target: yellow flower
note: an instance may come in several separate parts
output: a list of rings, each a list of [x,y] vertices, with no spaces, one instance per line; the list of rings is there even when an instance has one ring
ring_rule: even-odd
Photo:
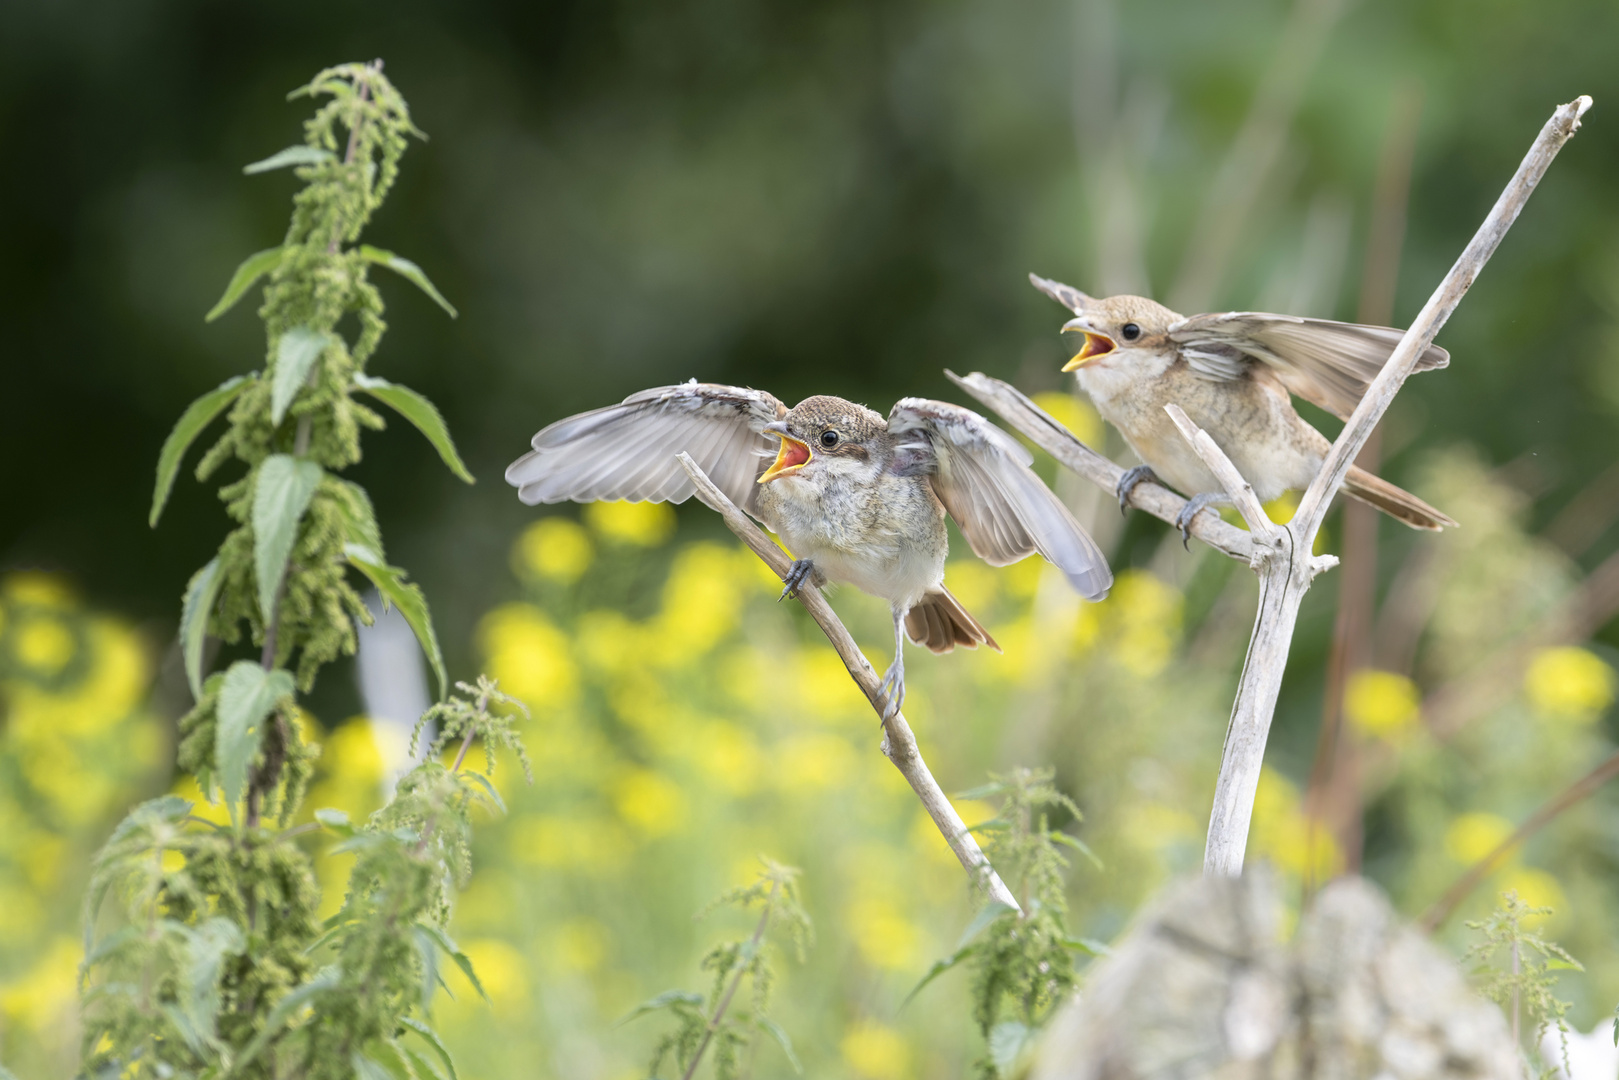
[[[982,617],[983,613],[995,600],[1001,581],[997,571],[976,558],[964,558],[949,562],[945,576],[947,586],[966,609]]]
[[[1542,869],[1520,865],[1509,868],[1495,879],[1497,893],[1515,891],[1522,900],[1531,907],[1548,908],[1552,910],[1552,916],[1530,916],[1524,921],[1531,924],[1566,914],[1568,901],[1560,884],[1554,876]]]
[[[609,874],[621,868],[626,862],[632,849],[631,841],[619,823],[596,818],[540,815],[517,818],[509,832],[512,854],[521,861],[548,868],[579,871],[591,874]]]
[[[663,607],[651,630],[651,659],[663,666],[677,666],[704,654],[734,629],[740,619],[741,593],[735,549],[709,542],[688,545],[676,557],[663,589]]]
[[[643,628],[613,609],[597,609],[580,616],[576,626],[575,640],[579,657],[590,668],[611,676],[617,676],[638,666],[645,651]]]
[[[763,755],[750,733],[735,725],[717,721],[704,724],[685,743],[687,754],[701,770],[706,780],[719,791],[735,796],[745,795],[756,790],[765,772]]]
[[[497,608],[484,617],[479,626],[479,640],[490,674],[499,681],[502,690],[526,702],[532,709],[543,709],[572,701],[577,689],[577,673],[567,639],[538,608],[528,604],[512,603]]]
[[[49,615],[35,614],[18,623],[13,638],[14,659],[38,677],[49,678],[61,672],[73,658],[77,644],[73,633],[61,619]]]
[[[800,707],[800,714],[813,721],[833,721],[857,718],[863,721],[871,716],[869,704],[841,660],[828,644],[822,642],[798,648],[796,654],[797,693],[791,697]]]
[[[1572,646],[1541,649],[1533,656],[1525,677],[1525,689],[1533,707],[1546,717],[1581,723],[1592,721],[1614,702],[1616,687],[1615,673],[1604,661],[1586,649]]]
[[[18,604],[64,609],[76,607],[73,592],[61,577],[43,572],[22,572],[7,576],[0,591],[9,600]]]
[[[599,920],[586,916],[565,920],[556,932],[552,952],[561,966],[566,970],[587,973],[599,970],[607,955],[612,940],[609,931]]]
[[[856,1075],[867,1080],[901,1080],[911,1074],[911,1051],[903,1036],[893,1029],[873,1020],[862,1020],[848,1030],[840,1043],[840,1050],[845,1062]]]
[[[1262,769],[1253,807],[1252,832],[1254,850],[1272,861],[1279,869],[1298,877],[1309,871],[1319,880],[1330,877],[1341,864],[1341,857],[1334,839],[1320,824],[1305,815],[1298,789],[1287,779],[1267,766]]]
[[[83,953],[81,942],[73,937],[61,936],[56,938],[28,972],[0,990],[0,1015],[19,1028],[32,1031],[43,1031],[69,1015],[77,1000],[78,967]]]
[[[1486,812],[1472,812],[1459,815],[1446,827],[1443,843],[1446,852],[1452,859],[1464,864],[1473,864],[1484,858],[1514,831],[1514,825],[1502,816]]]
[[[570,584],[578,580],[589,568],[594,558],[594,550],[588,532],[571,518],[551,517],[536,522],[525,529],[514,546],[512,556],[513,569],[521,578],[536,578]]]
[[[774,777],[784,790],[795,792],[814,792],[843,786],[849,783],[856,767],[855,752],[844,738],[826,733],[802,733],[786,739],[776,748]]]
[[[1364,734],[1393,741],[1399,741],[1411,733],[1420,720],[1421,693],[1411,679],[1393,673],[1368,669],[1358,671],[1351,676],[1344,692],[1344,715],[1351,725]]]
[[[919,930],[897,910],[892,896],[867,895],[858,898],[846,907],[846,923],[863,958],[874,967],[894,971],[912,971],[920,960],[921,936]]]
[[[1140,678],[1149,678],[1159,674],[1167,665],[1179,643],[1183,603],[1181,593],[1149,572],[1138,570],[1124,570],[1118,577],[1105,606],[1105,624],[1101,632],[1101,640],[1110,645],[1119,663],[1127,672]]]
[[[677,517],[672,507],[664,502],[592,502],[584,507],[584,516],[587,523],[598,534],[611,541],[645,547],[656,547],[670,538],[677,524]]]
[[[1095,409],[1089,402],[1069,393],[1057,391],[1048,391],[1033,395],[1033,402],[1065,427],[1080,441],[1094,448],[1101,446],[1105,436],[1105,430]]]
[[[642,768],[627,768],[613,786],[613,799],[619,814],[624,821],[651,838],[675,832],[683,825],[686,815],[686,797],[678,786],[657,772]]]

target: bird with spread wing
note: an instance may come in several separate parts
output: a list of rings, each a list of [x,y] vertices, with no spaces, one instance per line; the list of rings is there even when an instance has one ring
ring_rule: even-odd
[[[782,596],[792,595],[803,584],[851,584],[890,603],[895,631],[894,659],[882,680],[890,716],[904,700],[904,637],[937,653],[984,644],[1000,650],[991,635],[950,593],[943,581],[948,542],[944,516],[954,519],[974,552],[992,565],[1006,565],[1037,552],[1059,568],[1076,591],[1091,601],[1104,598],[1113,580],[1104,557],[1085,530],[1031,468],[1032,456],[1024,447],[976,413],[952,404],[919,398],[902,399],[886,418],[863,406],[833,396],[811,396],[791,409],[768,392],[694,381],[634,393],[619,404],[559,420],[533,436],[532,450],[509,466],[505,475],[525,504],[604,500],[684,502],[695,490],[675,455],[685,451],[733,502],[775,532],[795,557]]]
[[[1235,312],[1182,316],[1149,299],[1125,294],[1099,300],[1071,287],[1030,274],[1033,285],[1074,313],[1062,330],[1084,336],[1076,354],[1061,370],[1072,372],[1103,418],[1119,430],[1143,464],[1124,473],[1117,492],[1122,511],[1133,486],[1147,479],[1165,481],[1190,499],[1175,522],[1185,538],[1193,517],[1210,503],[1230,501],[1219,481],[1185,441],[1164,408],[1175,403],[1221,447],[1263,503],[1310,485],[1330,449],[1329,441],[1293,409],[1292,393],[1346,420],[1403,336],[1397,329],[1267,313]],[[1343,492],[1416,529],[1438,530],[1458,523],[1418,497],[1354,465],[1345,477]],[[1442,368],[1450,362],[1447,351],[1431,344],[1417,363],[1416,371]]]

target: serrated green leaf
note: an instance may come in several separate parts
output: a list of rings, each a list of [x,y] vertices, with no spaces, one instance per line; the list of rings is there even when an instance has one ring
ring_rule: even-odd
[[[419,1006],[424,1015],[430,1013],[434,993],[440,981],[438,968],[436,944],[420,925],[413,928],[412,940],[422,967],[422,979]]]
[[[991,1029],[987,1041],[988,1054],[995,1066],[998,1075],[1012,1075],[1015,1067],[1027,1047],[1031,1044],[1035,1030],[1017,1021],[1003,1021]]]
[[[976,943],[959,949],[950,956],[935,962],[928,971],[901,1003],[901,1009],[920,993],[930,982],[953,968],[972,955],[980,948],[980,944]]]
[[[458,1080],[457,1074],[452,1056],[441,1038],[435,1030],[422,1021],[407,1016],[401,1018],[402,1023],[429,1043],[442,1061],[449,1075],[449,1080]]]
[[[322,808],[316,810],[313,815],[317,822],[329,831],[345,838],[353,836],[356,830],[346,812],[336,808]]]
[[[1093,865],[1099,871],[1105,869],[1102,862],[1086,844],[1077,838],[1065,833],[1054,831],[1047,834],[1052,841],[1071,847],[1083,854]]]
[[[243,174],[252,175],[287,167],[312,164],[335,160],[335,155],[326,149],[304,145],[295,145],[286,148],[269,157],[243,167]]]
[[[337,338],[330,333],[316,330],[301,325],[287,330],[278,341],[272,385],[271,406],[271,422],[278,427],[298,392],[306,383],[311,367],[327,347],[337,343]]]
[[[322,970],[311,979],[290,991],[277,1002],[254,1039],[234,1062],[234,1071],[239,1072],[256,1057],[280,1031],[298,1009],[309,1003],[317,996],[336,987],[339,982],[339,974],[336,968],[329,967]]]
[[[435,448],[445,463],[456,476],[469,484],[476,482],[459,456],[441,414],[428,399],[414,390],[378,377],[356,374],[355,385],[388,405],[416,426]]]
[[[468,779],[479,785],[502,814],[507,813],[506,805],[490,779],[482,774],[471,770],[466,770],[460,774],[464,779]]]
[[[661,993],[643,1003],[614,1023],[614,1027],[620,1026],[643,1015],[667,1008],[674,1004],[681,1003],[697,1007],[701,1006],[705,1000],[701,994],[680,990],[670,990]]]
[[[149,517],[149,525],[155,528],[171,491],[186,450],[204,428],[235,400],[255,376],[251,375],[232,377],[215,389],[201,396],[188,406],[165,441],[159,455],[153,501]]]
[[[226,958],[241,953],[246,946],[244,935],[236,924],[222,917],[213,917],[194,928],[179,928],[185,940],[185,965],[186,991],[179,1003],[190,1029],[198,1043],[214,1044],[216,1040],[216,1020],[221,1003],[219,982]]]
[[[274,270],[284,257],[286,249],[282,246],[258,252],[250,256],[238,266],[221,298],[205,316],[205,321],[213,321],[231,309],[254,283],[265,274]]]
[[[757,1016],[754,1021],[757,1026],[772,1036],[781,1047],[797,1075],[803,1075],[803,1068],[795,1053],[790,1040],[786,1033],[774,1020],[767,1016]]]
[[[385,1065],[366,1053],[356,1050],[351,1053],[351,1062],[357,1080],[400,1080],[396,1073]]]
[[[425,932],[457,965],[478,993],[486,1002],[490,1000],[487,993],[476,975],[470,960],[456,945],[442,929],[424,924],[417,924],[419,929]]]
[[[276,595],[296,538],[298,525],[320,481],[323,471],[316,463],[281,453],[266,457],[259,467],[252,508],[252,522],[255,545],[255,565],[261,612],[266,625],[274,620]]]
[[[361,544],[345,544],[344,551],[348,561],[371,581],[386,603],[397,607],[411,628],[434,670],[438,683],[440,700],[447,692],[447,674],[427,603],[419,587],[406,581],[403,571],[389,565],[373,550]]]
[[[1061,944],[1066,948],[1084,953],[1092,957],[1108,956],[1111,952],[1110,946],[1096,939],[1068,937],[1061,940]]]
[[[363,259],[374,264],[385,267],[406,278],[423,291],[453,318],[458,317],[458,312],[437,290],[420,267],[413,262],[391,252],[368,245],[361,245],[359,250]]]
[[[216,737],[216,768],[228,807],[234,819],[237,805],[243,797],[249,766],[260,746],[265,721],[281,699],[294,693],[294,681],[291,674],[282,670],[268,671],[252,661],[239,660],[227,670],[218,697]]]
[[[958,951],[973,941],[994,922],[1010,913],[1015,913],[1018,909],[997,900],[990,900],[980,909],[964,931],[957,945]]]
[[[200,701],[204,694],[201,670],[202,656],[209,619],[224,579],[219,572],[220,559],[216,556],[195,574],[188,585],[182,608],[179,636],[186,676],[195,699]]]

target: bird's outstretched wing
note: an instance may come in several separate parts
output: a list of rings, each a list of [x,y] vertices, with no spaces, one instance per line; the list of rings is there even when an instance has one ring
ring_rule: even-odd
[[[1266,313],[1230,312],[1187,317],[1169,327],[1168,337],[1180,344],[1191,367],[1210,377],[1224,379],[1238,377],[1244,357],[1268,364],[1289,391],[1346,420],[1403,336],[1398,329]],[[1416,366],[1418,371],[1442,368],[1450,362],[1447,350],[1431,344]]]
[[[930,475],[936,493],[976,554],[993,565],[1007,565],[1037,551],[1060,569],[1077,591],[1092,601],[1104,598],[1113,581],[1103,554],[1079,523],[1030,467],[1033,456],[1015,440],[976,413],[953,404],[921,398],[899,400],[888,417],[888,430],[898,437],[898,466]]]
[[[605,500],[683,502],[693,494],[693,484],[674,456],[684,450],[737,506],[751,510],[757,478],[765,471],[775,444],[761,429],[786,414],[786,405],[765,391],[692,381],[683,384],[650,389],[628,396],[622,403],[565,418],[541,430],[532,440],[533,449],[508,467],[505,477],[525,504]]]

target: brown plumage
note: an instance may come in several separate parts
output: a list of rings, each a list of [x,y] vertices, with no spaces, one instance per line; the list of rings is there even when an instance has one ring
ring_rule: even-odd
[[[1084,334],[1083,345],[1063,370],[1072,371],[1103,417],[1119,430],[1144,465],[1126,472],[1119,489],[1121,508],[1135,483],[1158,478],[1190,498],[1175,524],[1186,534],[1193,516],[1211,502],[1229,501],[1219,482],[1180,435],[1164,408],[1174,402],[1213,439],[1265,503],[1290,490],[1302,490],[1315,478],[1330,448],[1329,440],[1296,413],[1289,395],[1295,394],[1342,418],[1348,417],[1401,338],[1401,330],[1263,313],[1235,312],[1184,317],[1145,297],[1092,298],[1074,288],[1030,275],[1036,287],[1077,314],[1063,329]],[[1457,523],[1421,499],[1359,468],[1351,468],[1342,491],[1417,529],[1437,530]],[[1431,345],[1418,362],[1417,371],[1444,367],[1450,358],[1444,349]]]
[[[1001,648],[989,633],[960,603],[945,587],[927,594],[905,615],[905,629],[911,640],[937,654],[948,653],[958,645],[969,649],[984,644],[1000,652]]]

